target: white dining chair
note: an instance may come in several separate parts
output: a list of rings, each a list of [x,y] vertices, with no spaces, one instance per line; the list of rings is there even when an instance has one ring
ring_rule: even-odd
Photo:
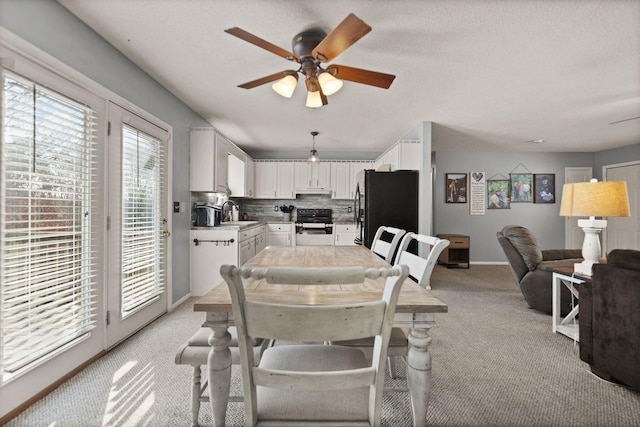
[[[449,245],[449,240],[436,237],[409,232],[403,237],[394,260],[394,265],[406,265],[409,269],[409,276],[421,286],[430,291],[430,278],[439,256],[443,249]],[[391,334],[388,350],[388,368],[391,379],[396,377],[395,363],[398,357],[406,360],[408,345],[407,331],[401,328],[393,328]],[[373,344],[372,339],[362,339],[342,342],[331,342],[335,344],[364,348],[370,348]],[[418,252],[415,255],[412,251]]]
[[[398,228],[387,226],[380,226],[377,230],[371,245],[371,250],[391,264],[396,250],[402,238],[406,231]],[[391,234],[393,236],[390,241],[382,239],[385,233]]]
[[[176,364],[183,365],[190,365],[192,368],[191,397],[192,427],[196,427],[200,424],[198,420],[200,408],[202,402],[209,402],[209,396],[205,393],[208,387],[208,378],[206,374],[202,377],[202,366],[207,366],[208,362],[208,357],[211,347],[208,341],[212,333],[211,327],[200,327],[191,338],[181,345],[177,352],[174,360]],[[240,357],[237,340],[237,329],[233,326],[228,328],[231,338],[229,345],[231,353],[232,364],[240,364]],[[252,342],[255,363],[258,363],[264,350],[273,343],[268,340],[256,338]],[[242,401],[243,397],[232,396],[229,401]]]
[[[327,268],[298,268],[276,267],[252,269],[226,265],[221,267],[221,274],[229,287],[238,335],[244,392],[245,422],[247,426],[303,426],[308,425],[379,426],[381,421],[382,393],[387,346],[399,291],[409,271],[406,266],[378,269],[365,269],[361,267]],[[250,277],[281,285],[307,286],[327,284],[359,284],[368,279],[387,278],[381,299],[371,301],[363,297],[363,301],[344,304],[320,305],[289,305],[284,302],[277,303],[252,301],[246,298],[242,279]],[[364,338],[374,336],[373,356],[369,362],[361,350],[354,348],[320,344],[327,341]],[[252,336],[305,344],[276,345],[265,350],[258,365],[254,366],[251,348]]]

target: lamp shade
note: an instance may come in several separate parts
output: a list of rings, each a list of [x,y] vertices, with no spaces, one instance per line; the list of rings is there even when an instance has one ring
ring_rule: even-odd
[[[572,217],[575,216],[623,217],[630,216],[630,212],[626,182],[622,181],[605,181],[601,182],[585,182],[564,184],[560,212],[560,216]]]

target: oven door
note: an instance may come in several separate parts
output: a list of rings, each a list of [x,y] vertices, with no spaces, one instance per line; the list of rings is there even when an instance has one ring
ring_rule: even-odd
[[[296,245],[301,246],[330,246],[334,244],[333,228],[332,225],[328,226],[324,224],[303,224],[298,227],[296,235]]]

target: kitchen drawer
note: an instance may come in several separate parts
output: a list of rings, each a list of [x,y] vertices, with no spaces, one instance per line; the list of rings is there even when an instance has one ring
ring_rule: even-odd
[[[239,232],[239,241],[241,242],[245,241],[251,237],[252,237],[255,235],[253,229],[245,229],[240,231]]]
[[[292,228],[291,223],[270,223],[268,224],[267,225],[267,229],[270,231],[279,231],[288,232],[292,231]]]
[[[353,224],[334,224],[334,227],[335,233],[355,233],[357,230],[357,226],[354,222]]]

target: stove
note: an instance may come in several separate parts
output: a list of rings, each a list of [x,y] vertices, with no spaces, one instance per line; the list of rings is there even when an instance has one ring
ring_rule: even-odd
[[[296,245],[333,245],[333,230],[332,213],[331,209],[310,209],[296,208],[297,215],[296,226]]]

